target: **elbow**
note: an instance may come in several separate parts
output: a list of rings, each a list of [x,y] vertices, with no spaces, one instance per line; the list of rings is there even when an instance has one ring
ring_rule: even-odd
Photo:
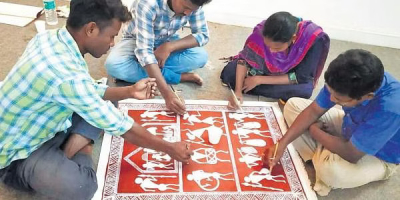
[[[310,99],[312,95],[313,91],[314,90],[304,90],[301,97],[306,99]]]
[[[349,162],[353,164],[357,164],[357,162],[363,157],[361,156],[356,156],[348,155],[350,156],[346,156],[342,158]]]
[[[311,97],[314,89],[314,86],[312,81],[307,81],[309,82],[299,82],[299,86],[301,89],[300,91],[301,95],[300,97],[308,99]]]
[[[209,37],[207,36],[205,36],[204,45],[208,43],[209,41]]]
[[[355,164],[361,159],[359,158],[351,158],[347,160],[349,162],[353,164]]]
[[[312,95],[313,91],[311,87],[310,89],[309,86],[305,84],[301,84],[303,85],[295,85],[295,86],[290,88],[287,90],[282,94],[279,94],[281,95],[277,98],[280,98],[286,101],[291,98],[297,97],[302,98],[309,99]]]
[[[202,34],[202,40],[203,41],[199,42],[200,46],[202,46],[206,45],[209,41],[209,34]]]

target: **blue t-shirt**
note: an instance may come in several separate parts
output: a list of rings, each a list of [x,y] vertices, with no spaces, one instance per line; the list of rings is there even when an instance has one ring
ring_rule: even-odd
[[[373,99],[364,101],[360,104],[354,107],[343,107],[345,114],[343,119],[342,132],[343,137],[350,140],[357,149],[367,154],[375,156],[380,159],[391,163],[400,164],[400,82],[394,78],[389,74],[385,72],[384,78],[381,87],[375,92],[375,96]],[[322,108],[328,109],[336,105],[330,99],[330,93],[325,86],[320,92],[315,101]]]

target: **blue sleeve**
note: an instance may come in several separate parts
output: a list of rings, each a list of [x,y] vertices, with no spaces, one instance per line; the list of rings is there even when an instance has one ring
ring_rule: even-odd
[[[134,20],[137,27],[134,30],[136,37],[136,44],[137,48],[135,50],[135,54],[140,64],[144,67],[149,64],[156,64],[158,63],[154,54],[154,44],[155,40],[154,27],[153,21],[155,20],[157,13],[156,14],[157,7],[156,2],[150,1],[140,1],[135,9],[135,16]]]
[[[201,7],[198,10],[194,11],[190,17],[189,18],[189,22],[191,29],[192,35],[194,36],[200,47],[203,46],[208,43],[209,39],[209,32],[206,19],[205,20],[204,12]]]
[[[367,154],[374,155],[378,153],[390,140],[400,129],[400,116],[397,114],[385,111],[381,111],[379,112],[374,112],[370,113],[362,123],[358,125],[354,131],[350,140],[355,147],[359,150]]]
[[[335,105],[335,103],[330,100],[330,93],[327,88],[328,87],[324,86],[319,93],[315,100],[315,101],[320,107],[325,109],[329,109]]]

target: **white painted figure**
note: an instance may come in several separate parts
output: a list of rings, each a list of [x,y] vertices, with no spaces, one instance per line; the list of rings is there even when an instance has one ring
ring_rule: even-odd
[[[204,139],[202,137],[203,134],[207,131],[208,127],[204,128],[202,128],[194,130],[187,129],[183,129],[183,131],[187,131],[186,136],[187,136],[189,140],[194,141],[197,139],[200,140],[200,143],[204,143]]]
[[[162,127],[163,129],[163,131],[161,132],[157,132],[158,127],[150,127],[146,129],[152,134],[158,136],[163,136],[163,139],[166,141],[171,142],[175,142],[176,140],[174,136],[174,128],[171,124],[171,126],[166,126]],[[172,130],[171,128],[172,126]]]
[[[205,143],[205,141],[202,137],[205,132],[207,131],[209,135],[209,142],[212,144],[218,144],[222,135],[224,135],[223,131],[221,127],[217,127],[213,125],[211,125],[211,126],[194,130],[187,129],[183,129],[183,131],[187,131],[186,135],[187,135],[188,138],[192,143],[203,144]],[[204,145],[207,146],[211,146],[209,145]],[[197,142],[196,140],[197,138]]]
[[[216,172],[205,172],[202,170],[195,170],[197,171],[192,171],[192,174],[188,174],[186,178],[190,181],[195,181],[198,186],[202,189],[206,191],[214,191],[218,188],[220,184],[220,180],[227,180],[234,181],[234,179],[232,178],[226,178],[224,177],[233,174],[232,172],[223,174]],[[213,186],[209,183],[214,183],[214,186]]]
[[[170,162],[172,158],[167,154],[162,152],[159,152],[155,154],[152,154],[152,158],[160,162]]]
[[[243,122],[245,118],[256,119],[265,119],[265,118],[264,114],[260,114],[256,115],[256,114],[247,113],[241,112],[243,113],[234,112],[236,113],[229,113],[228,116],[229,118],[234,119],[237,121],[242,122]]]
[[[256,130],[262,126],[259,122],[246,122],[244,123],[235,123],[236,130],[231,131],[233,134],[237,134],[240,142],[242,144],[259,147],[263,147],[267,145],[265,141],[261,139],[247,139],[247,138],[250,138],[248,134],[254,134],[263,137],[270,137],[271,139],[271,136],[264,135],[261,133],[266,132],[270,132],[268,131],[264,131]],[[246,139],[248,140],[242,140]]]
[[[150,177],[148,177],[144,179],[140,177],[138,177],[135,179],[135,183],[139,185],[144,191],[149,192],[155,192],[156,190],[163,191],[170,190],[179,191],[179,185],[177,184],[161,184],[163,183],[158,184],[156,183],[157,179],[154,177],[148,176]]]
[[[206,118],[202,120],[200,120],[204,123],[212,125],[215,123],[219,123],[222,124],[225,122],[221,121],[219,121],[215,119],[219,119],[223,120],[223,117],[208,117]]]
[[[284,178],[284,175],[272,176],[270,172],[267,168],[263,168],[259,171],[254,171],[244,178],[245,182],[250,183],[256,185],[260,185],[261,187],[261,183],[260,182],[265,179],[265,180],[279,182],[287,182],[284,180],[278,180],[274,178]]]
[[[158,152],[152,149],[144,148],[143,147],[143,152],[151,154],[159,153]]]
[[[236,128],[252,129],[256,129],[261,128],[261,124],[258,122],[243,122],[241,123],[236,123],[234,124]]]
[[[158,136],[156,135],[160,135],[164,136],[165,133],[158,133],[157,131],[157,127],[150,127],[146,129],[148,130],[146,131],[148,131],[152,134]]]
[[[257,156],[258,152],[254,147],[241,147],[240,150],[242,153],[251,154],[256,154]]]
[[[174,133],[176,129],[176,125],[175,124],[172,124],[168,125],[162,127],[164,133],[169,134],[174,134]]]
[[[242,140],[239,136],[239,142],[244,145],[254,146],[257,147],[265,147],[267,143],[264,140],[260,139],[254,139]]]
[[[194,125],[196,123],[204,123],[212,125],[215,123],[222,123],[222,124],[224,123],[215,119],[218,119],[223,120],[223,118],[221,117],[209,117],[205,119],[202,120],[197,117],[199,117],[202,115],[197,111],[196,110],[197,114],[192,114],[186,113],[184,114],[183,119],[188,121],[190,123],[184,123],[190,125]]]
[[[167,154],[163,152],[160,152],[153,150],[145,148],[143,150],[144,153],[142,155],[142,160],[148,162],[149,158],[149,154],[151,154],[151,158],[160,162],[170,162],[172,158]]]
[[[150,111],[146,110],[145,112],[140,115],[140,116],[142,119],[141,121],[175,121],[173,120],[161,120],[157,119],[157,117],[158,115],[163,116],[170,117],[172,118],[176,116],[173,112],[161,111]],[[149,119],[143,119],[144,118],[151,118]]]
[[[248,153],[244,152],[240,149],[238,147],[238,151],[241,156],[238,161],[244,163],[250,168],[258,165],[257,162],[262,160],[262,158],[256,154],[252,153]]]
[[[193,155],[191,157],[192,160],[197,163],[202,164],[217,164],[217,162],[230,162],[230,160],[223,160],[218,158],[217,155],[219,153],[223,153],[228,154],[228,152],[226,151],[219,150],[217,151],[213,148],[200,148],[193,151]]]
[[[233,134],[237,134],[239,137],[244,138],[249,138],[249,134],[254,134],[262,137],[266,137],[273,138],[270,136],[261,134],[263,133],[270,132],[268,131],[262,131],[255,129],[238,128],[235,128],[237,129],[232,131]]]
[[[160,162],[152,161],[147,161],[147,163],[145,163],[141,166],[147,170],[154,170],[155,168],[168,169],[173,169],[173,167],[169,167],[175,163],[164,164]]]

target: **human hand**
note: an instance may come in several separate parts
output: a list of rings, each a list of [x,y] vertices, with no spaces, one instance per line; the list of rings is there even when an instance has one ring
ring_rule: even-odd
[[[259,77],[257,76],[249,76],[244,79],[244,82],[242,90],[243,90],[245,94],[246,93],[253,89],[257,86],[259,85]]]
[[[309,132],[312,137],[315,137],[316,135],[321,133],[321,131],[323,132],[330,133],[336,136],[337,132],[332,124],[323,122],[322,121],[318,121],[309,126]]]
[[[184,99],[180,97],[175,93],[171,91],[170,92],[171,94],[165,99],[166,107],[173,112],[177,114],[182,115],[186,113],[186,108],[184,103]]]
[[[170,47],[170,43],[168,42],[166,42],[159,46],[154,52],[154,54],[157,60],[158,64],[160,68],[164,67],[166,61],[172,51]]]
[[[130,86],[129,90],[132,97],[140,100],[152,98],[155,96],[157,86],[155,78],[145,78]]]
[[[184,163],[188,163],[191,157],[192,154],[193,156],[193,151],[190,150],[190,145],[189,143],[181,142],[177,142],[175,143],[171,143],[171,147],[169,151],[167,152],[171,157],[172,158],[176,160]]]
[[[232,109],[236,110],[240,109],[240,105],[243,104],[243,97],[242,93],[235,93],[237,101],[236,99],[235,101],[235,97],[232,93],[232,96],[231,94],[228,100],[228,109]],[[239,102],[239,106],[238,104]]]
[[[320,130],[324,130],[328,128],[327,127],[325,123],[321,121],[316,121],[316,122],[310,125],[309,130],[311,132],[316,129]]]
[[[223,60],[225,64],[226,63],[231,61],[235,58],[232,56],[228,57],[223,57],[219,58],[219,60]]]
[[[276,143],[276,144],[271,146],[264,151],[262,159],[263,163],[267,165],[271,168],[271,172],[272,170],[272,169],[279,161],[282,156],[284,151],[286,147],[285,145],[277,145],[280,143]],[[275,153],[275,158],[274,156]],[[275,151],[276,149],[276,153]]]

